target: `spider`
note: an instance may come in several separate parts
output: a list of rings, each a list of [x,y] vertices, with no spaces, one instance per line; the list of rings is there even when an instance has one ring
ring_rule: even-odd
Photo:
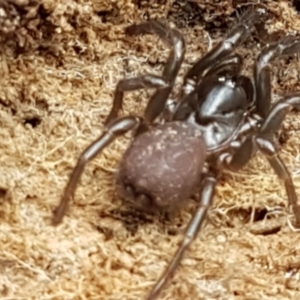
[[[171,49],[161,76],[148,74],[133,78],[121,80],[116,87],[112,108],[106,120],[103,134],[86,149],[81,155],[67,185],[60,203],[54,213],[54,224],[60,223],[67,209],[69,200],[73,197],[81,175],[86,165],[119,136],[133,130],[133,138],[120,163],[116,180],[116,185],[121,197],[130,203],[147,211],[168,210],[181,208],[193,193],[198,197],[198,204],[185,232],[182,242],[168,266],[148,296],[147,300],[153,300],[157,298],[178,267],[185,252],[199,232],[214,197],[216,187],[223,169],[239,170],[249,161],[258,150],[263,154],[285,187],[289,204],[293,209],[297,224],[300,225],[300,208],[297,203],[297,197],[290,173],[279,155],[279,151],[275,136],[288,112],[293,108],[300,109],[300,94],[289,95],[272,105],[270,63],[277,57],[294,54],[300,50],[300,39],[292,36],[288,36],[276,43],[265,46],[254,63],[253,79],[241,74],[243,63],[242,57],[235,53],[235,49],[246,40],[259,18],[259,13],[252,10],[245,13],[223,40],[196,62],[186,73],[177,104],[170,110],[168,101],[185,55],[185,41],[180,32],[158,21],[152,20],[126,27],[126,33],[129,37],[144,34],[154,34],[161,38]],[[143,117],[133,116],[117,117],[122,106],[124,92],[153,87],[156,90],[147,105]]]

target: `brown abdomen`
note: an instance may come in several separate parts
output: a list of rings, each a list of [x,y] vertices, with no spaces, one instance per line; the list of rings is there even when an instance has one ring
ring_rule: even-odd
[[[177,208],[183,204],[191,195],[199,185],[201,177],[201,173],[206,157],[206,146],[200,130],[195,125],[182,122],[171,122],[163,125],[159,125],[144,133],[138,136],[124,154],[117,177],[117,183],[118,189],[122,197],[141,208],[150,211],[158,209],[164,209]]]

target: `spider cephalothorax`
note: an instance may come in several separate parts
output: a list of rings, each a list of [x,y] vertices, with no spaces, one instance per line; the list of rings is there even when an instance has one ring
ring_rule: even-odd
[[[300,39],[290,36],[264,48],[254,64],[253,79],[240,74],[244,61],[234,51],[248,36],[258,19],[258,14],[248,10],[241,20],[232,28],[227,37],[201,58],[186,74],[180,98],[170,117],[164,119],[165,112],[170,94],[185,55],[185,44],[182,35],[176,30],[154,20],[128,27],[125,32],[129,35],[148,34],[156,34],[171,46],[171,51],[162,76],[149,74],[120,81],[116,88],[112,110],[107,118],[104,133],[83,152],[71,176],[60,204],[55,213],[54,223],[59,223],[65,213],[69,199],[73,196],[81,174],[87,164],[117,137],[130,130],[134,130],[134,139],[124,155],[119,167],[117,186],[121,195],[131,203],[148,211],[177,208],[195,192],[199,195],[197,208],[186,230],[182,243],[168,267],[151,292],[147,299],[152,300],[156,298],[179,264],[185,251],[198,234],[208,209],[212,202],[218,180],[223,169],[241,169],[258,150],[264,155],[286,188],[288,201],[294,211],[297,223],[300,224],[300,212],[294,186],[290,175],[278,152],[275,134],[279,129],[287,113],[294,107],[300,108],[300,94],[290,95],[271,105],[271,81],[269,63],[280,55],[292,54],[300,50]],[[130,116],[118,117],[118,113],[122,106],[124,92],[144,88],[157,88],[146,108],[144,117]]]

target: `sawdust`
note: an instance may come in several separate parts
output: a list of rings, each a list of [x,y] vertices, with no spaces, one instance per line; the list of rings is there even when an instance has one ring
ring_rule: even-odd
[[[62,225],[54,228],[51,224],[52,211],[59,201],[69,175],[79,155],[86,146],[101,134],[103,121],[111,106],[115,85],[121,79],[149,71],[159,74],[169,51],[156,37],[149,36],[127,39],[123,33],[124,27],[148,17],[166,19],[183,32],[188,46],[186,58],[181,74],[199,57],[208,50],[221,38],[236,19],[235,8],[241,1],[167,1],[136,1],[122,0],[118,1],[20,0],[7,2],[1,0],[0,23],[1,31],[0,88],[0,242],[0,291],[1,299],[143,299],[158,278],[180,242],[184,228],[194,209],[193,203],[172,221],[162,221],[155,218],[138,216],[127,211],[115,193],[113,178],[120,158],[131,136],[118,140],[87,167],[69,212]],[[299,299],[299,232],[292,227],[293,216],[288,211],[285,191],[263,158],[259,156],[237,175],[227,172],[218,188],[218,193],[210,213],[210,220],[187,254],[173,280],[160,299]],[[263,1],[268,9],[270,17],[256,39],[252,39],[240,51],[246,59],[245,66],[249,73],[254,57],[266,41],[274,40],[286,32],[300,32],[300,17],[290,1]],[[299,115],[293,111],[284,124],[285,130],[281,154],[293,176],[298,193],[300,192],[299,161]],[[274,63],[272,83],[278,96],[300,90],[298,74],[300,63],[296,58],[283,58]],[[125,113],[134,112],[141,114],[151,91],[142,91],[126,95]]]

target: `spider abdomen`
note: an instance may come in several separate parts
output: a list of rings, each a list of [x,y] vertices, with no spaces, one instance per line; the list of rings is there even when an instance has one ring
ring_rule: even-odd
[[[121,162],[117,178],[117,185],[122,197],[140,208],[150,211],[161,209],[177,208],[184,203],[195,190],[200,182],[201,173],[206,157],[206,146],[201,131],[195,125],[184,122],[171,122],[163,125],[159,125],[136,137],[136,138],[125,153]]]

